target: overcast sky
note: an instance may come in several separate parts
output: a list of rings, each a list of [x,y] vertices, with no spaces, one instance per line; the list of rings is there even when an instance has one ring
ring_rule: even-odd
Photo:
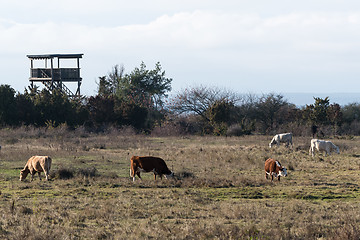
[[[187,87],[202,85],[223,87],[241,93],[268,93],[305,92],[309,93],[348,92],[360,92],[360,0],[304,0],[300,1],[280,0],[222,0],[134,0],[130,1],[114,0],[64,0],[60,1],[46,0],[0,0],[0,84],[8,84],[21,93],[28,84],[30,62],[25,55],[32,54],[65,53],[84,53],[81,63],[81,74],[83,78],[82,93],[89,96],[96,94],[98,77],[108,74],[112,67],[117,64],[124,65],[126,72],[130,72],[143,61],[149,69],[153,69],[156,62],[160,62],[168,77],[173,79],[172,86],[175,92]]]

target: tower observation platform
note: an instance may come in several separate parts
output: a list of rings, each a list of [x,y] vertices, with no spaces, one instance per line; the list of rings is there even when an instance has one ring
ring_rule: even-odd
[[[82,80],[80,73],[80,58],[82,58],[83,54],[45,54],[43,55],[27,55],[31,62],[30,75],[29,80],[32,87],[37,83],[41,83],[51,92],[57,89],[61,91],[70,97],[80,97],[80,88]],[[69,61],[75,62],[76,66],[68,67]],[[43,66],[38,66],[39,62],[43,62]],[[74,85],[76,87],[72,86],[72,91],[70,85]]]

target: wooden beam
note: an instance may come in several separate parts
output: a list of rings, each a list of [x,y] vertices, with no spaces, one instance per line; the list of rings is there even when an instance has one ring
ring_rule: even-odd
[[[51,58],[51,80],[52,78],[51,83],[51,87],[52,89],[50,90],[53,90],[54,74],[53,67],[53,58]]]

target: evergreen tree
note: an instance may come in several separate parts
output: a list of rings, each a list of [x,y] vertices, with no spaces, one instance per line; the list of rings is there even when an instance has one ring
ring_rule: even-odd
[[[15,94],[15,90],[8,85],[0,85],[0,124],[5,125],[13,125],[17,123],[16,115],[16,111],[13,110],[16,108]]]

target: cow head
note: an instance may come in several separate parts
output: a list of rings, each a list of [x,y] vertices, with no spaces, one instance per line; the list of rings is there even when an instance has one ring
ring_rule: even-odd
[[[26,168],[20,171],[20,181],[23,181],[27,176],[30,171]]]
[[[164,174],[165,178],[168,179],[173,178],[174,177],[174,173],[172,172],[169,173],[171,174]]]
[[[281,166],[281,164],[277,161],[275,161],[277,167],[278,173],[277,172],[278,176],[286,177],[287,175],[287,169],[285,167]]]
[[[279,169],[278,176],[286,177],[287,175],[287,169],[284,167],[283,167]]]
[[[269,144],[269,148],[270,148],[274,145],[278,143],[277,142],[274,137]]]

